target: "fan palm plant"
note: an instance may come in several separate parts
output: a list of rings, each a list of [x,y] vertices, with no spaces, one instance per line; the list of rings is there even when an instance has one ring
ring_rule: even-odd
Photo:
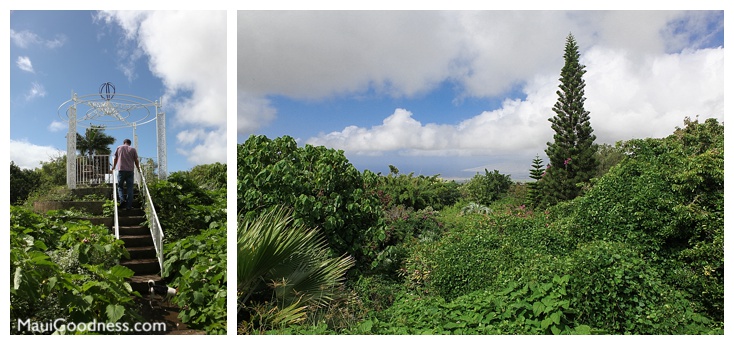
[[[278,206],[251,220],[241,220],[238,225],[237,282],[239,308],[265,304],[273,305],[269,319],[271,324],[276,320],[287,320],[287,323],[295,323],[305,318],[307,308],[325,306],[335,297],[338,287],[342,284],[346,271],[354,265],[354,259],[348,256],[333,257],[324,239],[317,229],[310,229],[294,221],[290,211]]]
[[[82,156],[87,155],[87,156],[100,155],[107,155],[111,154],[111,150],[110,146],[115,142],[115,138],[104,133],[104,126],[91,125],[89,128],[86,128],[84,136],[77,133],[76,146],[77,149]]]

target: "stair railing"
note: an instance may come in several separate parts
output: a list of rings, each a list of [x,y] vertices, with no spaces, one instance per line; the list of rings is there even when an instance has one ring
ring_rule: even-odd
[[[156,254],[161,270],[163,269],[163,239],[164,235],[150,194],[144,174],[139,170],[135,172],[135,176],[140,191],[143,198],[145,211],[156,252]]]
[[[120,239],[119,230],[118,211],[117,180],[117,171],[113,170],[112,177],[113,189],[113,193],[114,225],[114,233],[116,239]]]

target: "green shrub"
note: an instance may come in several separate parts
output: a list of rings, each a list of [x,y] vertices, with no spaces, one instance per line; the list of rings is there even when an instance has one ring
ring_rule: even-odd
[[[73,221],[41,217],[19,207],[11,206],[10,243],[10,302],[11,333],[73,333],[54,329],[18,329],[18,320],[43,323],[61,318],[68,322],[85,323],[94,320],[101,322],[128,322],[141,320],[132,297],[139,296],[125,280],[134,274],[130,269],[117,265],[120,258],[127,255],[122,242],[110,235],[105,227],[92,225],[87,221]]]
[[[481,175],[478,173],[467,182],[461,186],[461,190],[464,194],[466,199],[484,205],[488,205],[505,195],[513,184],[510,176],[508,175],[500,174],[498,170],[490,172],[485,168],[485,174]]]
[[[280,205],[292,208],[295,220],[309,228],[318,228],[322,230],[329,245],[336,255],[349,254],[363,267],[370,264],[369,258],[379,250],[377,242],[385,240],[384,228],[379,224],[381,213],[380,203],[374,191],[378,176],[366,172],[364,176],[347,160],[342,151],[307,145],[299,148],[294,139],[286,136],[271,140],[263,136],[252,136],[244,143],[238,145],[237,178],[237,209],[249,220],[273,206]]]
[[[479,290],[448,301],[440,297],[419,296],[403,294],[393,306],[384,312],[373,313],[372,316],[354,329],[367,334],[471,334],[477,335],[506,334],[589,334],[592,330],[588,326],[574,324],[573,319],[575,313],[570,303],[567,287],[570,276],[554,276],[546,281],[521,283],[513,282],[501,290]]]
[[[149,185],[151,196],[165,236],[166,243],[172,243],[180,239],[197,234],[206,229],[220,227],[226,220],[226,198],[224,189],[214,190],[208,190],[203,188],[192,179],[184,172],[175,172],[170,174],[167,180],[161,180]]]
[[[428,207],[435,210],[440,210],[444,207],[453,205],[460,199],[461,193],[459,190],[459,184],[454,181],[448,181],[444,180],[437,175],[428,177],[422,175],[416,176],[412,173],[407,175],[398,173],[400,172],[395,166],[389,165],[390,173],[386,176],[380,176],[379,183],[376,188],[383,197],[384,208],[388,209],[399,206],[416,210],[421,210]]]
[[[724,183],[723,126],[712,118],[702,124],[686,119],[686,127],[663,139],[630,140],[622,145],[629,157],[614,167],[600,179],[586,195],[573,204],[574,210],[567,213],[577,229],[576,233],[581,242],[601,240],[625,243],[636,248],[648,260],[654,260],[665,272],[665,281],[686,291],[700,308],[704,308],[708,316],[717,321],[723,321],[723,300],[724,264],[723,260],[724,208]]]
[[[221,226],[204,230],[200,234],[190,236],[165,246],[166,257],[163,269],[163,275],[170,285],[178,288],[178,293],[172,298],[182,309],[178,317],[191,328],[202,329],[209,334],[226,334],[226,316],[227,312],[226,299],[227,233],[225,224]]]
[[[16,165],[11,160],[10,167],[10,204],[14,205],[23,203],[27,199],[31,192],[40,186],[41,180],[39,173],[36,171],[28,169],[22,169]]]
[[[619,242],[595,241],[580,246],[576,251],[571,254],[568,270],[572,277],[569,287],[573,307],[578,311],[577,321],[610,334],[678,334],[697,333],[703,330],[707,330],[706,325],[711,323],[708,318],[695,312],[694,303],[688,301],[684,295],[663,281],[661,272],[653,266],[631,246]]]

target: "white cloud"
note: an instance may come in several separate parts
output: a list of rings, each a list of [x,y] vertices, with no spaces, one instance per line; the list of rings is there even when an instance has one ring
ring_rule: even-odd
[[[259,97],[250,95],[244,92],[238,92],[237,127],[237,134],[251,134],[257,129],[269,123],[275,118],[277,111],[270,103],[270,101],[266,98],[261,96]]]
[[[68,130],[68,124],[65,122],[58,121],[54,121],[46,128],[51,132],[57,132],[64,131]]]
[[[32,32],[26,30],[18,32],[10,28],[10,34],[11,42],[17,46],[21,48],[29,48],[33,46],[39,46],[44,47],[50,49],[55,49],[60,47],[65,44],[67,39],[64,35],[57,35],[57,37],[53,39],[44,39]]]
[[[33,99],[41,97],[41,98],[46,96],[46,91],[43,85],[39,83],[35,82],[33,82],[28,92],[27,92],[25,97],[27,101],[29,101]]]
[[[672,133],[676,126],[682,126],[684,117],[700,115],[704,118],[712,117],[724,120],[724,48],[687,51],[677,54],[648,55],[643,61],[633,61],[625,51],[596,47],[580,58],[587,67],[585,94],[587,98],[585,108],[590,111],[591,123],[598,142],[613,144],[618,141],[646,137],[663,137]],[[517,156],[513,163],[515,171],[523,171],[535,154],[543,156],[547,142],[552,140],[553,133],[547,120],[553,115],[552,106],[557,101],[558,75],[538,76],[528,82],[524,90],[526,100],[505,100],[499,109],[483,112],[456,125],[423,124],[414,119],[408,110],[398,109],[379,125],[369,128],[350,126],[341,131],[324,134],[308,139],[307,143],[342,149],[351,154],[373,155],[396,150],[403,156]],[[482,171],[486,166],[476,166],[469,171]]]
[[[238,11],[238,83],[241,90],[258,94],[277,93],[299,98],[319,98],[374,89],[380,93],[397,96],[411,96],[427,91],[449,76],[453,60],[461,42],[454,38],[459,27],[442,12],[422,11],[396,12],[346,11]]]
[[[591,113],[591,122],[599,141],[612,143],[619,140],[649,137],[662,137],[671,134],[676,126],[683,126],[683,119],[687,116],[694,117],[699,114],[702,118],[712,117],[724,120],[724,49],[708,49],[669,54],[649,55],[640,61],[631,61],[623,51],[616,51],[599,47],[590,50],[582,61],[587,65],[586,84],[586,107]]]
[[[385,120],[372,126],[346,126],[339,130],[310,137],[305,142],[342,149],[352,154],[412,157],[447,157],[457,155],[472,157],[472,166],[462,168],[478,171],[491,166],[479,161],[478,157],[505,157],[502,164],[514,165],[516,172],[527,171],[535,154],[543,156],[547,141],[553,140],[548,118],[553,116],[552,107],[556,100],[566,36],[572,32],[580,48],[581,62],[587,66],[585,107],[591,112],[591,122],[599,143],[611,143],[632,138],[666,136],[683,123],[685,116],[716,117],[723,121],[724,49],[699,49],[710,44],[712,32],[721,32],[723,12],[641,11],[353,11],[240,11],[238,15],[238,133],[253,131],[274,120],[279,109],[268,98],[275,96],[297,101],[336,101],[366,97],[392,97],[396,100],[418,98],[445,82],[454,87],[456,101],[468,97],[485,99],[506,98],[499,108],[471,114],[458,124],[450,117],[452,123],[417,121],[425,114],[412,114],[412,108],[396,109],[393,113],[377,114]]]
[[[396,97],[415,97],[430,91],[444,81],[457,84],[457,97],[497,97],[514,88],[522,87],[538,75],[558,74],[563,64],[563,43],[569,32],[574,34],[583,53],[597,46],[626,52],[636,64],[652,54],[674,53],[686,46],[697,45],[711,37],[699,37],[712,16],[711,12],[651,11],[314,11],[239,11],[238,16],[238,79],[239,101],[238,118],[256,124],[255,118],[245,112],[267,102],[266,97],[275,95],[304,100],[318,100],[357,96],[369,92]]]
[[[187,147],[186,149],[177,148],[177,152],[186,157],[189,162],[196,165],[203,164],[208,164],[218,162],[226,162],[226,158],[227,154],[226,149],[227,140],[226,129],[222,129],[209,131],[201,129],[188,130],[179,132],[176,137],[179,143]]]
[[[10,28],[10,35],[11,41],[17,46],[21,48],[27,48],[32,45],[37,44],[41,42],[41,40],[36,34],[29,31],[24,31],[18,32]]]
[[[35,73],[34,69],[33,68],[32,63],[29,57],[25,56],[19,56],[16,61],[16,64],[21,70],[33,73]]]
[[[14,162],[19,167],[23,169],[34,169],[40,167],[42,162],[48,162],[55,158],[65,155],[65,150],[60,150],[50,146],[41,146],[32,144],[26,141],[22,141],[10,139],[10,160]]]
[[[120,67],[129,78],[134,78],[133,62],[144,55],[148,57],[148,66],[153,75],[161,79],[166,89],[162,99],[166,114],[173,114],[168,118],[172,125],[184,128],[190,127],[205,128],[205,135],[196,135],[194,141],[185,141],[193,148],[183,148],[184,151],[195,151],[202,147],[206,148],[210,158],[213,152],[226,152],[226,142],[213,133],[220,135],[225,131],[227,124],[226,101],[226,50],[226,11],[120,11],[118,12],[100,12],[96,18],[107,23],[115,23],[121,26],[125,31],[127,39],[135,41],[138,48],[125,52],[131,59]],[[226,162],[226,154],[216,155],[220,162]]]

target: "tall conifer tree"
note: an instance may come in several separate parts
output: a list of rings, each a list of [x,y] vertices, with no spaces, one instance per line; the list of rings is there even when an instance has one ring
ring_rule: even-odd
[[[559,90],[557,91],[558,99],[552,110],[557,114],[549,119],[554,131],[553,142],[548,142],[546,152],[550,162],[543,181],[543,194],[546,205],[551,205],[561,201],[573,199],[581,193],[580,183],[587,182],[594,176],[598,164],[595,155],[598,146],[593,142],[596,138],[591,127],[589,113],[584,107],[584,92],[585,82],[583,78],[585,72],[585,66],[579,63],[579,55],[578,46],[573,35],[569,33],[567,37],[564,56],[565,64],[561,71]]]

